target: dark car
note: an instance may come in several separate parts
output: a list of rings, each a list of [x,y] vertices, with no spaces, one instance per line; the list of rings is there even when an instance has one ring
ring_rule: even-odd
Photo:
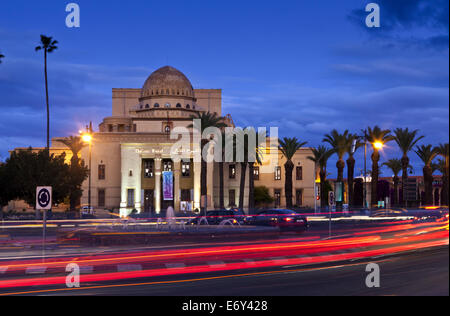
[[[225,220],[230,220],[234,224],[244,224],[245,214],[241,209],[234,208],[229,210],[219,210],[207,211],[206,216],[200,215],[190,220],[185,224],[190,225],[204,224],[213,225],[218,225]]]
[[[282,231],[294,231],[300,233],[304,232],[308,227],[308,223],[306,217],[299,214],[294,211],[285,209],[273,209],[260,212],[256,215],[246,217],[245,221],[247,225],[261,226],[265,226],[278,227]]]

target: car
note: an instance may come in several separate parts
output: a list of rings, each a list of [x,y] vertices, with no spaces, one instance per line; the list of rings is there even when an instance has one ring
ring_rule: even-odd
[[[94,219],[95,217],[95,212],[93,207],[86,206],[82,206],[80,210],[81,218],[84,219]]]
[[[245,220],[246,224],[256,226],[265,226],[278,227],[282,231],[294,231],[298,233],[301,233],[307,230],[308,226],[307,218],[304,216],[299,214],[292,210],[284,209],[270,209],[259,212],[257,215],[247,216]]]
[[[208,211],[205,216],[201,215],[189,220],[186,224],[189,225],[205,224],[212,225],[217,225],[221,224],[224,220],[230,220],[234,224],[244,224],[245,214],[243,211],[237,208],[234,208],[229,210],[224,209],[222,210],[218,210]]]

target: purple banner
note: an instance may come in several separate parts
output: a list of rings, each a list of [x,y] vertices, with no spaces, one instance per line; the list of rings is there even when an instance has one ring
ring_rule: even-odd
[[[162,173],[163,179],[163,198],[165,201],[168,200],[172,200],[174,199],[173,188],[173,172],[169,171],[166,171]]]

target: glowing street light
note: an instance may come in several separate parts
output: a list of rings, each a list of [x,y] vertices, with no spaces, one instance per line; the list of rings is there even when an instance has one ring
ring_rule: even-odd
[[[84,142],[89,144],[89,173],[88,178],[89,176],[88,189],[88,211],[90,214],[91,210],[91,162],[92,154],[91,156],[92,150],[92,142],[93,138],[92,133],[92,122],[90,122],[90,125],[86,127],[86,132],[84,133],[83,134],[80,130],[81,138]]]
[[[375,141],[373,144],[374,148],[378,150],[381,150],[382,149],[384,145],[383,143],[379,141]]]

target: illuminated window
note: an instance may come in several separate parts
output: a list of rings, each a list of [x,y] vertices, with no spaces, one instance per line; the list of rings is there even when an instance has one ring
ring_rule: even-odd
[[[173,165],[172,161],[165,160],[164,162],[163,160],[163,171],[172,171],[173,169]]]
[[[170,126],[168,125],[166,125],[164,129],[165,133],[169,134],[171,130],[170,131]]]
[[[275,166],[275,180],[281,180],[281,167],[277,166],[276,168]]]
[[[236,165],[232,164],[233,165],[229,165],[229,179],[235,179],[236,175]]]
[[[153,178],[154,176],[154,164],[153,160],[144,160],[144,178]]]
[[[281,190],[275,190],[274,192],[275,202],[275,206],[278,207],[281,205]]]
[[[182,162],[182,167],[181,165],[182,169],[181,172],[183,177],[190,177],[190,162]]]
[[[259,167],[254,167],[253,172],[254,180],[259,180],[259,175],[260,171]]]

